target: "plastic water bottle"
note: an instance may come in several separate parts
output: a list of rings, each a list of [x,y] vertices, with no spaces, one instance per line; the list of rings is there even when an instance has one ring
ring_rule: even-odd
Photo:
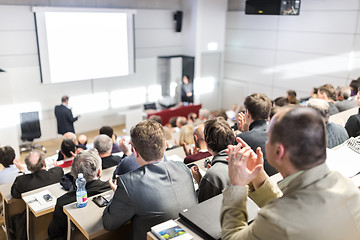
[[[86,183],[86,182],[85,178],[84,178],[82,173],[80,173],[79,172],[78,177],[76,180],[76,184],[77,188],[76,193],[77,207],[82,208],[80,207],[85,207],[87,204],[87,192],[85,187]]]

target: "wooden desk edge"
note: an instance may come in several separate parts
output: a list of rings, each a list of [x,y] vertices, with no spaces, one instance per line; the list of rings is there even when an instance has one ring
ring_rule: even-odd
[[[90,236],[89,235],[80,225],[72,216],[68,210],[64,207],[63,206],[63,210],[64,212],[67,216],[76,226],[87,239],[90,239]]]

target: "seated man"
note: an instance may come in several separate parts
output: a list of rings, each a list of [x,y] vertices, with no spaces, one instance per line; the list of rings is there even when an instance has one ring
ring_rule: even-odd
[[[162,126],[157,122],[150,120],[145,120],[134,126],[130,131],[131,141],[135,158],[141,167],[118,177],[118,186],[112,184],[112,187],[115,192],[112,200],[103,212],[103,225],[106,230],[114,230],[119,228],[130,220],[132,225],[132,238],[137,240],[146,239],[146,234],[152,226],[170,219],[177,218],[179,212],[193,206],[197,203],[191,174],[187,166],[180,162],[168,161],[163,161],[165,147],[165,134]]]
[[[111,155],[113,144],[112,139],[106,135],[102,134],[94,138],[94,147],[98,152],[102,160],[102,169],[111,168],[109,167],[116,166],[121,161],[121,157],[116,155]]]
[[[5,168],[0,171],[0,185],[3,184],[10,183],[14,182],[15,178],[22,172],[23,173],[27,172],[27,170],[15,157],[15,152],[13,148],[9,146],[5,146],[0,148],[0,162],[3,166]]]
[[[281,174],[284,178],[278,186],[270,180],[263,168],[263,156],[260,147],[256,153],[240,138],[238,146],[229,146],[228,152],[229,158],[229,174],[231,186],[224,190],[220,220],[222,228],[222,239],[266,240],[291,239],[333,240],[346,239],[360,239],[360,193],[358,188],[347,179],[337,172],[330,171],[325,162],[326,158],[326,132],[322,116],[312,108],[306,107],[287,107],[276,114],[271,120],[268,132],[268,139],[266,146],[268,160]],[[261,208],[254,221],[248,226],[246,203],[248,194]]]
[[[92,149],[83,151],[76,156],[71,167],[71,174],[76,179],[79,173],[83,173],[83,175],[86,180],[86,186],[87,194],[88,198],[94,195],[110,190],[110,186],[108,182],[104,182],[99,179],[102,173],[101,164],[101,160],[98,154],[96,149]],[[57,201],[53,215],[52,221],[50,223],[48,228],[48,232],[50,239],[66,239],[67,227],[67,217],[63,211],[63,206],[76,201],[76,191],[70,191],[57,199]]]
[[[218,118],[206,121],[204,131],[205,139],[209,152],[214,156],[210,163],[207,168],[209,168],[204,176],[201,175],[197,166],[193,166],[191,169],[195,180],[196,180],[199,185],[198,194],[198,201],[201,202],[211,198],[221,193],[224,188],[229,185],[227,161],[226,162],[227,155],[225,151],[227,148],[227,146],[233,144],[235,136],[233,131],[230,127],[228,123],[222,117],[218,117]]]
[[[46,170],[45,155],[41,151],[34,150],[25,157],[25,162],[27,169],[32,173],[18,176],[15,180],[11,188],[11,193],[12,197],[21,199],[21,194],[32,190],[56,183],[60,182],[61,179],[64,173],[61,167],[56,167]],[[12,220],[15,234],[17,239],[26,239],[26,213],[25,211],[22,213],[14,216]]]
[[[265,144],[267,140],[268,119],[270,114],[271,108],[271,102],[269,98],[265,95],[256,93],[246,97],[244,103],[245,109],[245,113],[239,113],[239,123],[238,125],[241,132],[235,137],[239,137],[242,139],[255,151],[259,146],[261,148],[264,154],[264,168],[268,175],[273,175],[277,173],[277,170],[267,163],[267,156],[265,152]]]
[[[113,145],[112,152],[110,153],[116,153],[121,152],[121,150],[119,144],[116,143],[116,137],[114,133],[113,128],[109,126],[104,126],[100,128],[99,132],[100,136],[101,134],[105,134],[106,135],[112,139]]]
[[[339,112],[344,111],[349,109],[354,108],[357,106],[356,98],[351,97],[351,91],[349,86],[338,86],[336,90],[336,97],[337,101],[335,102],[335,106],[338,108]]]
[[[338,124],[327,121],[329,120],[330,112],[330,108],[327,102],[321,99],[310,99],[307,104],[308,107],[311,107],[319,111],[324,118],[324,119],[326,126],[326,130],[327,146],[328,148],[332,148],[341,144],[345,142],[349,137],[347,132],[345,128],[342,126]]]
[[[204,124],[199,124],[199,125],[195,127],[193,134],[194,139],[195,143],[195,149],[194,147],[192,154],[191,152],[188,148],[186,144],[182,144],[185,152],[186,156],[184,159],[184,164],[188,164],[195,161],[206,158],[211,156],[211,153],[208,151],[207,146],[205,141],[204,130]]]
[[[63,168],[66,168],[71,166],[72,162],[76,152],[76,146],[74,142],[72,140],[68,139],[64,139],[61,145],[61,151],[60,151],[63,156],[63,162],[58,165],[59,166]]]
[[[318,92],[317,97],[326,101],[327,102],[328,102],[330,109],[330,116],[339,112],[338,108],[336,107],[334,103],[335,91],[334,87],[330,84],[326,84],[324,85],[323,85],[318,88]]]
[[[360,135],[360,86],[359,89],[357,93],[357,100],[356,100],[359,107],[359,111],[358,114],[357,114],[350,116],[345,125],[345,127],[349,135],[349,137],[356,137]]]

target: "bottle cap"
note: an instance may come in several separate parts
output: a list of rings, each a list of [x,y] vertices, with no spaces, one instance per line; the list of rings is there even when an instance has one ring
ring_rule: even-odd
[[[83,178],[83,173],[78,173],[78,178]]]

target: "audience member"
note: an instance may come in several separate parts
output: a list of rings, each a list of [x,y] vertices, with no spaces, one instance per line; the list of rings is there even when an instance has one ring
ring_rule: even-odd
[[[289,103],[292,104],[298,104],[298,102],[296,98],[297,95],[295,91],[293,90],[289,90],[287,91],[287,95],[286,97]]]
[[[124,157],[119,163],[116,168],[113,175],[113,179],[115,179],[120,175],[122,175],[128,172],[130,172],[139,168],[140,166],[136,160],[134,155],[135,154],[131,152],[125,144],[125,139],[121,139],[119,143],[122,150],[125,153],[123,157]]]
[[[87,136],[84,134],[80,134],[82,135],[79,135],[78,139],[78,143],[77,148],[81,148],[83,150],[87,150]]]
[[[188,164],[195,161],[206,158],[211,156],[211,153],[208,151],[207,146],[205,141],[204,130],[204,125],[203,123],[195,127],[193,134],[195,145],[192,152],[188,148],[186,144],[182,145],[184,149],[186,156],[184,159],[184,164]]]
[[[16,157],[15,152],[13,148],[9,146],[5,146],[0,148],[0,163],[3,165],[4,169],[0,171],[0,185],[3,184],[10,183],[14,182],[15,178],[19,175],[19,171],[25,173],[26,169],[25,168],[15,157]]]
[[[201,108],[199,111],[199,119],[201,122],[205,122],[205,121],[209,120],[211,115],[209,110],[204,108]]]
[[[329,120],[330,112],[330,108],[326,101],[325,101],[321,99],[311,99],[310,101],[309,99],[307,106],[315,109],[319,111],[321,114],[323,116],[326,128],[327,146],[328,148],[332,148],[341,144],[346,141],[349,137],[347,132],[344,127],[338,124],[327,121]]]
[[[264,166],[266,173],[270,176],[278,172],[272,166],[268,164],[266,155],[265,150],[265,144],[267,140],[268,119],[271,109],[271,102],[269,98],[264,94],[255,93],[246,97],[244,102],[245,110],[245,114],[243,113],[239,114],[239,130],[243,132],[236,135],[244,140],[254,151],[260,146],[264,154]]]
[[[338,86],[336,90],[336,95],[337,101],[335,102],[335,106],[338,108],[339,112],[347,110],[353,108],[357,106],[357,102],[356,102],[355,98],[350,97],[351,92],[350,87],[344,86]]]
[[[153,120],[161,124],[162,124],[162,118],[160,116],[156,115],[153,115],[149,117],[149,120]]]
[[[204,176],[202,176],[197,166],[193,166],[191,169],[194,178],[199,185],[198,194],[198,201],[202,202],[215,196],[221,193],[224,188],[229,184],[227,161],[226,162],[227,155],[225,151],[228,145],[233,144],[234,140],[234,134],[228,123],[221,117],[206,121],[204,129],[205,141],[207,145],[208,151],[214,156],[207,168],[209,168]]]
[[[289,103],[288,98],[284,97],[279,97],[275,99],[274,98],[273,105],[272,103],[273,107],[282,107],[288,105],[289,105]]]
[[[54,112],[57,120],[57,124],[58,134],[64,134],[67,132],[71,132],[75,133],[74,126],[73,122],[77,121],[80,116],[80,115],[74,118],[71,110],[68,106],[69,98],[68,96],[63,96],[61,100],[61,105],[59,105],[55,106]]]
[[[318,89],[318,93],[317,95],[319,99],[322,99],[329,103],[330,109],[330,115],[332,115],[338,113],[339,111],[335,105],[333,101],[334,101],[333,99],[335,96],[335,91],[334,87],[330,84],[326,84],[324,85],[319,87]]]
[[[187,166],[180,162],[168,161],[163,161],[165,146],[165,135],[162,126],[157,122],[150,120],[146,120],[139,123],[132,128],[130,132],[134,155],[137,161],[141,167],[133,171],[118,177],[118,187],[110,182],[115,193],[113,199],[103,212],[103,225],[106,230],[116,230],[129,221],[131,221],[132,227],[132,238],[137,240],[146,239],[146,234],[152,226],[170,219],[174,219],[178,217],[178,213],[184,209],[190,208],[197,203],[192,178],[189,170]]]
[[[83,151],[76,156],[71,167],[71,172],[72,176],[76,179],[79,173],[82,173],[86,181],[86,186],[87,194],[88,198],[94,195],[99,194],[106,191],[111,189],[108,182],[104,182],[99,179],[102,173],[101,160],[98,154],[96,149],[92,149]],[[67,229],[67,217],[63,211],[63,206],[71,203],[76,201],[76,191],[70,191],[57,199],[53,216],[48,228],[48,232],[50,239],[66,239]]]
[[[72,152],[75,154],[76,154],[81,151],[86,149],[82,148],[84,147],[80,145],[76,136],[75,133],[71,132],[66,132],[63,136],[63,140],[67,140],[68,139],[72,141],[74,143],[75,147],[75,151]],[[64,160],[64,156],[61,152],[61,149],[58,153],[58,157],[57,161]]]
[[[182,127],[180,131],[179,144],[181,146],[182,146],[184,142],[186,145],[190,145],[195,143],[194,141],[193,134],[193,130],[194,130],[193,126],[189,125],[186,125]]]
[[[192,112],[188,114],[187,119],[188,124],[194,125],[197,119],[197,114],[193,112]]]
[[[117,165],[121,161],[121,157],[116,155],[111,155],[113,144],[112,139],[106,135],[102,134],[94,138],[94,148],[97,149],[97,150],[102,161],[102,169],[106,169]]]
[[[278,186],[270,180],[263,168],[262,152],[259,147],[255,153],[239,138],[239,145],[229,147],[229,175],[231,185],[224,190],[220,220],[222,228],[222,239],[253,239],[262,240],[295,239],[327,239],[331,240],[346,239],[360,239],[360,193],[358,188],[347,179],[337,172],[330,171],[325,163],[326,157],[326,134],[323,119],[316,110],[306,107],[297,107],[291,108],[287,107],[275,115],[271,121],[268,132],[269,139],[266,145],[268,160],[281,174],[284,178]],[[249,226],[246,204],[248,194],[261,208],[253,222]]]
[[[180,116],[178,118],[177,116],[176,125],[176,126],[179,130],[180,132],[180,130],[183,126],[187,125],[187,121],[186,117]]]
[[[104,134],[111,138],[113,143],[113,144],[112,152],[110,153],[116,153],[121,152],[121,150],[119,144],[116,143],[116,136],[114,135],[113,128],[109,126],[104,126],[102,127],[101,127],[99,131],[99,135]]]
[[[351,94],[349,95],[353,96],[356,96],[358,92],[358,88],[360,88],[360,78],[356,79],[358,80],[352,80],[349,86],[351,90]]]
[[[25,162],[27,169],[32,173],[18,176],[15,180],[11,188],[11,193],[12,197],[20,199],[21,198],[21,194],[29,191],[59,182],[64,174],[62,168],[56,167],[46,170],[45,155],[41,151],[34,150],[25,157]],[[12,220],[16,239],[26,239],[26,213],[25,211],[22,213],[14,216]]]
[[[356,137],[360,135],[360,86],[357,93],[357,100],[356,100],[359,107],[359,111],[358,114],[357,114],[350,116],[345,125],[345,128],[348,133],[349,137]]]

